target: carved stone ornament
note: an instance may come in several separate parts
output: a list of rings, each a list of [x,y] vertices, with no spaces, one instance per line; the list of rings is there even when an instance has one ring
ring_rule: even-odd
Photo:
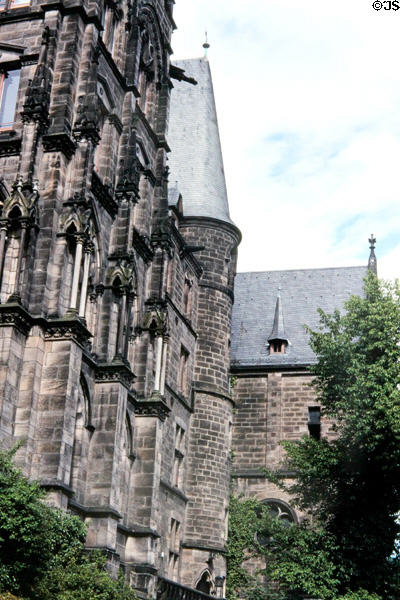
[[[166,307],[165,302],[152,302],[151,300],[147,302],[148,308],[143,317],[142,324],[139,328],[142,331],[148,331],[154,335],[160,335],[167,336],[169,333],[168,313]]]
[[[120,383],[129,389],[135,379],[135,375],[127,365],[126,363],[121,360],[116,359],[111,363],[98,364],[96,368],[95,375],[97,383]]]
[[[46,321],[44,327],[44,336],[47,341],[69,340],[73,340],[82,346],[86,345],[92,335],[87,329],[84,323],[78,318],[67,318],[55,319]]]
[[[12,130],[8,131],[0,132],[0,158],[8,156],[15,156],[20,154],[21,148],[21,138],[16,136],[16,132]]]
[[[170,414],[171,410],[165,402],[160,395],[154,394],[148,399],[136,399],[134,402],[134,412],[136,416],[146,417],[158,417],[161,421],[165,421],[169,414]]]
[[[117,253],[109,256],[109,260],[116,260],[117,264],[110,274],[109,280],[114,281],[116,277],[119,277],[121,284],[121,288],[132,292],[136,287],[137,273],[136,264],[133,252],[132,253],[119,255]]]
[[[71,159],[76,150],[76,144],[67,133],[63,132],[59,133],[53,132],[55,133],[49,133],[43,136],[42,140],[43,144],[43,148],[45,152],[57,152],[61,151],[69,161]],[[1,152],[1,145],[0,150]]]
[[[94,236],[95,232],[94,211],[93,212],[92,202],[79,194],[75,194],[74,196],[64,203],[64,209],[60,219],[60,227],[63,232],[66,233],[68,228],[74,224],[77,234],[83,234],[85,237],[85,241],[89,241]]]
[[[34,324],[35,320],[24,308],[19,302],[10,302],[5,304],[0,304],[0,327],[13,326],[24,335],[28,336],[30,330]]]
[[[11,193],[1,208],[1,218],[6,220],[15,206],[17,206],[21,213],[21,218],[26,220],[29,227],[36,223],[37,217],[37,203],[39,196],[38,185],[38,181],[34,180],[31,182],[24,182],[22,176],[18,175],[12,186]]]

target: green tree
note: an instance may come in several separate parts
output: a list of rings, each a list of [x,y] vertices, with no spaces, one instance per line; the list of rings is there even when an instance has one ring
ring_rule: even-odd
[[[274,520],[265,520],[265,531],[272,542],[258,548],[247,539],[250,549],[242,551],[242,556],[256,552],[266,561],[263,571],[269,581],[274,581],[284,599],[309,597],[330,600],[400,600],[400,562],[395,543],[400,533],[397,518],[400,511],[400,290],[398,286],[380,282],[370,273],[365,280],[365,297],[353,297],[345,304],[346,312],[328,315],[321,312],[321,328],[310,332],[311,345],[318,359],[313,371],[315,378],[313,383],[324,417],[335,421],[336,440],[306,438],[284,444],[287,454],[285,469],[296,472],[296,478],[287,486],[276,474],[268,474],[271,479],[289,491],[295,504],[309,515],[310,522],[284,528]],[[232,600],[240,595],[240,584],[229,588]],[[259,588],[255,585],[246,596],[259,598]],[[246,581],[238,566],[234,565],[235,577],[241,576]]]
[[[335,559],[341,573],[340,591],[363,589],[380,594],[385,600],[399,598],[399,558],[395,552],[395,544],[399,531],[397,516],[400,510],[400,292],[398,285],[380,283],[374,275],[369,274],[366,280],[364,297],[353,297],[346,303],[346,314],[327,315],[321,312],[321,329],[311,333],[311,346],[317,355],[318,361],[313,371],[316,376],[314,386],[325,416],[335,420],[338,437],[333,441],[304,438],[298,442],[285,444],[288,456],[288,467],[296,471],[297,478],[289,490],[300,507],[317,516],[327,533],[333,537],[337,553]]]
[[[79,518],[48,506],[43,501],[44,493],[36,482],[31,482],[12,464],[16,449],[6,452],[0,452],[0,600],[23,600],[70,600],[135,600],[135,594],[125,583],[122,574],[116,580],[106,571],[106,557],[98,553],[86,553],[84,547],[86,528]]]

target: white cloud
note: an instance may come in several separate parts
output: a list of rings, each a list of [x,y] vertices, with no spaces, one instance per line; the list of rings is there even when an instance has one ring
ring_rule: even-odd
[[[382,275],[393,277],[400,275],[398,235],[400,228],[399,193],[400,127],[400,80],[398,73],[400,11],[373,11],[372,0],[338,0],[329,3],[318,0],[190,0],[176,0],[175,17],[178,27],[172,41],[177,58],[200,56],[206,28],[210,42],[209,59],[212,68],[232,217],[243,232],[243,240],[239,254],[239,270],[258,270],[367,263],[368,237],[372,231],[377,237],[378,266]]]

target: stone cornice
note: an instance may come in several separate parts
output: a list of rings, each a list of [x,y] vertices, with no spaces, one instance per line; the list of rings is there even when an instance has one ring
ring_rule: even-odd
[[[40,486],[47,490],[56,490],[65,493],[68,497],[72,497],[74,493],[73,489],[62,481],[60,480],[45,479],[40,481]]]

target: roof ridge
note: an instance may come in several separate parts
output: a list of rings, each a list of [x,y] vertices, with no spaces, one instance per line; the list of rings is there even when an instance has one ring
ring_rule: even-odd
[[[351,266],[326,267],[306,268],[281,269],[274,269],[262,271],[238,271],[237,275],[247,274],[282,273],[290,272],[309,271],[324,271],[333,270],[356,269],[360,269],[364,268],[366,269],[369,267],[366,265],[355,265]]]

